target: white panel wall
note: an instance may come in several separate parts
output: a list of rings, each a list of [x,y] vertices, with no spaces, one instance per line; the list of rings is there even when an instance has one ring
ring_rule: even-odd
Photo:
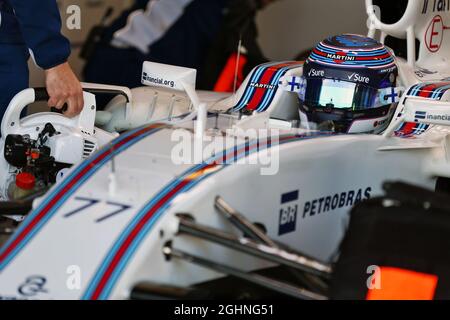
[[[268,58],[274,60],[293,59],[299,52],[310,48],[327,35],[349,32],[366,34],[366,19],[363,0],[279,0],[260,13],[257,20],[259,28],[259,40],[264,52]],[[72,42],[74,46],[70,62],[78,75],[80,74],[83,66],[83,61],[78,58],[80,44],[84,41],[91,27],[99,22],[107,7],[112,6],[116,8],[116,15],[121,10],[129,6],[132,0],[58,0],[60,7],[64,25],[67,18],[66,10],[69,5],[75,4],[80,6],[82,11],[82,30],[71,31],[64,27],[63,32]],[[31,86],[42,86],[44,82],[43,72],[30,63],[31,79]]]
[[[269,59],[276,60],[292,59],[300,52],[313,47],[317,42],[326,37],[333,34],[350,33],[367,34],[364,0],[279,0],[279,1],[267,7],[258,17],[259,33],[260,31],[259,40],[264,52]]]
[[[119,14],[132,3],[132,0],[57,0],[60,9],[63,25],[63,34],[72,42],[72,54],[69,61],[77,75],[80,76],[82,69],[84,65],[84,61],[79,58],[79,54],[82,43],[83,43],[92,27],[98,24],[104,15],[108,7],[112,6],[115,9],[114,14],[111,18],[112,19]],[[72,5],[78,5],[81,9],[81,30],[67,30],[66,21],[69,16],[67,13],[67,8]],[[44,73],[39,69],[30,61],[30,86],[42,86],[44,83]]]

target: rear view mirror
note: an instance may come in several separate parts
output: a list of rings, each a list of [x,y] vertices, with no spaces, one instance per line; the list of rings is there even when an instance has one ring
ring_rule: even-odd
[[[148,86],[162,87],[174,90],[186,92],[191,100],[195,108],[197,109],[199,104],[199,100],[195,91],[197,71],[194,69],[169,65],[151,62],[144,62],[142,76],[142,84]]]
[[[142,85],[163,87],[175,90],[181,91],[185,91],[186,84],[195,88],[196,82],[196,70],[194,69],[168,65],[150,62],[144,62],[143,68],[142,79]]]

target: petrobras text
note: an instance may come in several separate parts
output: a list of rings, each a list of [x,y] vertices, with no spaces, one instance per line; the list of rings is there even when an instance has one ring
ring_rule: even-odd
[[[364,188],[360,188],[355,190],[351,190],[330,195],[323,196],[319,198],[306,201],[304,206],[302,218],[304,218],[328,212],[333,211],[337,209],[347,207],[351,207],[356,204],[364,200],[370,199],[372,190],[371,186]]]

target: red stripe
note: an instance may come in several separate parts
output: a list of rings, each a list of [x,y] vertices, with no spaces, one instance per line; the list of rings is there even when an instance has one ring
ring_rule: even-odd
[[[291,65],[298,64],[297,62],[286,63],[273,66],[266,69],[258,82],[260,84],[269,85],[273,77],[279,70],[283,68]],[[248,103],[246,108],[250,110],[256,110],[260,105],[263,101],[264,95],[268,89],[262,88],[256,88],[254,93],[251,99]],[[275,86],[279,86],[276,83]]]
[[[355,56],[355,60],[361,61],[365,61],[379,59],[385,59],[391,57],[391,54],[389,53],[384,53],[386,54],[375,56]],[[323,52],[316,49],[313,50],[314,53],[324,57],[327,57],[329,53]],[[336,55],[347,55],[344,53],[336,53]]]
[[[419,94],[420,97],[430,98],[434,91],[434,90],[438,88],[439,87],[438,84],[430,84],[420,89]]]
[[[119,249],[108,268],[105,272],[92,296],[94,300],[98,299],[100,295],[108,281],[112,273],[122,258],[128,248],[145,225],[162,206],[167,202],[182,189],[192,181],[189,179],[184,179],[174,188],[166,195],[157,202],[146,214],[139,222],[133,230],[127,237],[124,242]],[[201,170],[206,170],[214,167],[218,164],[214,163],[209,165]]]
[[[312,51],[316,54],[326,57],[327,55],[327,53],[320,51],[316,49],[315,49]]]
[[[183,180],[182,183],[178,184],[173,190],[163,198],[146,214],[144,218],[140,220],[138,224],[128,236],[123,244],[122,244],[108,268],[101,279],[95,291],[92,296],[92,300],[97,300],[104,288],[112,273],[123,256],[129,246],[141,230],[145,224],[166,201],[175,194],[186,185],[190,182],[187,180]]]
[[[367,49],[360,49],[354,50],[352,51],[363,52],[370,52],[379,50],[384,49],[385,49],[383,45],[381,45],[381,46],[373,48]],[[329,44],[326,44],[322,42],[320,44],[325,47],[337,50],[341,50],[343,49]]]
[[[416,127],[416,123],[412,122],[407,122],[404,127],[400,130],[401,133],[406,135],[408,134],[412,134],[414,131]]]
[[[378,56],[364,57],[360,56],[362,57],[356,57],[356,60],[360,61],[361,59],[361,61],[370,60],[374,60],[378,59],[380,60],[385,59],[391,57],[391,55],[390,53],[386,53],[386,54]]]
[[[73,186],[77,182],[86,174],[106,157],[113,152],[114,148],[119,148],[128,142],[150,130],[154,129],[161,125],[156,126],[152,126],[144,128],[123,140],[113,147],[106,150],[95,159],[79,173],[54,197],[30,223],[27,227],[22,230],[22,231],[14,240],[5,250],[0,256],[0,263],[2,263],[6,258],[20,243],[28,234],[46,215],[50,210]]]
[[[118,251],[114,256],[112,261],[103,275],[100,281],[95,290],[91,296],[90,300],[97,300],[104,289],[110,277],[117,265],[120,261],[131,243],[139,233],[142,228],[155,213],[161,207],[175,195],[185,186],[192,180],[184,179],[165,196],[152,207],[139,222],[137,226],[133,230],[127,237],[124,242],[120,247]],[[226,159],[221,162],[209,164],[200,170],[198,171],[204,171],[211,168],[215,167],[227,159],[229,153],[222,158]],[[247,150],[247,146],[243,149],[245,153],[246,152],[257,147],[258,146],[253,146]],[[230,152],[234,154],[234,149]],[[241,148],[240,152],[242,152]]]
[[[100,296],[115,269],[130,245],[145,225],[161,207],[189,183],[192,181],[189,179],[184,179],[165,196],[156,203],[144,216],[133,230],[127,237],[120,247],[101,279],[95,290],[89,299],[95,300],[99,299]],[[243,152],[248,152],[252,149],[257,148],[258,144],[250,147],[246,146],[238,151],[238,154]],[[224,161],[223,159],[222,162],[218,162],[210,164],[198,171],[199,172],[215,167]],[[278,139],[281,141],[286,141],[299,138],[298,136],[285,136]],[[226,161],[228,154],[223,157]],[[234,153],[234,149],[230,152]]]

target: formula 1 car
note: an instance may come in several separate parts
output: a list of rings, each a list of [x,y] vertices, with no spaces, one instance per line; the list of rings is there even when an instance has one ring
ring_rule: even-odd
[[[340,134],[304,128],[299,114],[298,81],[303,75],[303,62],[267,63],[256,68],[235,95],[227,96],[195,92],[195,70],[149,63],[144,64],[143,83],[157,87],[140,88],[142,103],[133,93],[118,97],[105,112],[97,112],[97,124],[111,131],[125,131],[119,136],[93,127],[93,97],[86,92],[87,104],[80,118],[70,122],[59,115],[37,115],[20,120],[19,115],[24,106],[35,100],[37,91],[31,89],[18,95],[11,103],[2,125],[2,134],[5,154],[3,187],[25,168],[34,171],[45,183],[58,181],[44,196],[33,200],[33,209],[0,249],[0,297],[4,299],[122,299],[159,296],[174,297],[184,294],[190,297],[218,291],[213,289],[227,284],[224,274],[264,287],[270,291],[298,298],[325,299],[336,251],[346,229],[349,209],[355,204],[382,193],[381,185],[384,180],[401,180],[431,189],[444,187],[448,177],[448,137],[450,121],[449,84],[444,82],[414,84],[406,90],[392,117],[386,116],[387,129],[381,134]],[[291,275],[295,280],[278,279],[278,266]],[[247,292],[233,285],[229,296],[237,297]],[[41,169],[40,155],[51,162],[51,169]],[[19,214],[23,208],[12,206],[10,214]],[[378,120],[372,123],[374,133],[380,124]],[[74,156],[66,158],[68,148]],[[2,194],[9,196],[5,186]],[[163,123],[152,120],[164,119]]]

